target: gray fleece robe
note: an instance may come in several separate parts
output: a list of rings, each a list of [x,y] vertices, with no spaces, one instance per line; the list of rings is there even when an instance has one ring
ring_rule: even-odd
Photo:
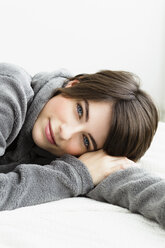
[[[70,197],[85,196],[100,201],[111,203],[128,209],[133,212],[141,214],[150,219],[157,221],[161,226],[165,228],[165,180],[150,174],[141,168],[135,167],[119,171],[110,175],[95,187],[86,166],[74,156],[68,154],[58,157],[36,146],[33,141],[32,136],[32,128],[40,112],[49,99],[53,96],[56,89],[65,85],[71,76],[66,70],[55,71],[50,73],[43,72],[32,77],[22,68],[16,65],[5,63],[0,63],[0,210],[10,210],[21,207],[44,203]]]

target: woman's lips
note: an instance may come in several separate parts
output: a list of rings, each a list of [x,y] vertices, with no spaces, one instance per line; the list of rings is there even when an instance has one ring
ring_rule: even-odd
[[[45,128],[45,133],[48,140],[51,144],[55,144],[56,145],[54,138],[51,133],[51,130],[50,121],[49,121]]]

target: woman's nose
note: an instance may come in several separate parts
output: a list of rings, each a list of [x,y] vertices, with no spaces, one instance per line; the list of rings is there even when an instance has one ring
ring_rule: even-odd
[[[67,140],[69,139],[75,134],[82,131],[82,129],[83,129],[81,125],[78,125],[74,126],[66,124],[62,124],[60,127],[60,135],[61,139]]]

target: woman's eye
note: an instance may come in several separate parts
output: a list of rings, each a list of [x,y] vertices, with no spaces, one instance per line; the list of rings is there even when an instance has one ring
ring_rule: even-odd
[[[80,119],[83,115],[83,109],[81,105],[79,104],[77,104],[77,111]]]
[[[82,104],[77,103],[77,112],[79,116],[79,118],[80,120],[83,115],[83,109],[81,105]],[[87,137],[88,136],[83,135],[83,142],[84,144],[86,149],[88,150],[89,148],[89,143],[90,145],[89,140]]]
[[[88,151],[89,145],[89,140],[84,134],[83,136],[83,140],[84,144]]]

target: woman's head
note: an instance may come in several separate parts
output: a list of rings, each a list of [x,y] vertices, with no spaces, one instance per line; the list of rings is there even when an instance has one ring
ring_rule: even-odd
[[[33,127],[32,134],[33,139],[36,144],[41,148],[54,154],[60,156],[66,153],[71,154],[75,156],[79,156],[88,151],[93,151],[102,148],[105,142],[109,132],[109,128],[111,120],[112,112],[112,107],[110,103],[106,102],[96,102],[88,100],[81,100],[65,97],[61,95],[63,94],[58,94],[49,100],[41,111]],[[75,81],[70,81],[66,87],[70,87],[75,84]],[[54,139],[53,142],[52,135]]]
[[[73,78],[70,78],[70,82],[76,82],[72,87],[66,87],[58,89],[56,93],[68,98],[83,100],[90,100],[94,102],[103,102],[111,104],[111,116],[109,124],[109,129],[107,137],[102,148],[110,155],[115,156],[125,156],[132,160],[136,161],[143,155],[150,145],[157,128],[158,120],[158,112],[150,96],[142,90],[140,88],[139,78],[132,73],[124,71],[115,71],[106,70],[93,74],[82,74],[78,75]],[[106,122],[103,118],[102,123]]]

